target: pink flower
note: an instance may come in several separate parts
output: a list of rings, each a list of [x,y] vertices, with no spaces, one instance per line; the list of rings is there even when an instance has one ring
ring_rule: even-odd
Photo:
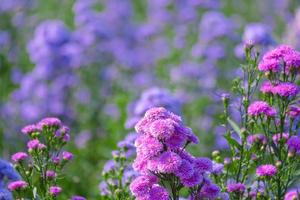
[[[193,165],[194,163],[194,170],[199,172],[202,173],[207,172],[211,172],[213,167],[213,163],[212,162],[209,158],[203,157],[199,158],[197,158],[195,159]]]
[[[52,179],[56,177],[57,176],[56,172],[51,170],[47,170],[46,173],[46,177]]]
[[[14,155],[12,155],[11,159],[15,162],[19,162],[25,160],[28,156],[29,155],[24,152],[19,152],[15,153]]]
[[[289,134],[287,133],[281,133],[283,134],[278,133],[272,136],[273,143],[274,142],[276,144],[281,140],[285,142],[287,142],[285,141],[289,138]]]
[[[38,149],[44,148],[44,145],[40,143],[41,142],[37,139],[32,139],[34,140],[30,140],[27,144],[27,146],[29,150]]]
[[[130,189],[133,195],[137,197],[142,196],[149,193],[150,190],[153,185],[158,182],[158,181],[157,177],[150,175],[142,175],[140,176],[139,176],[132,181],[130,185]]]
[[[273,92],[274,87],[272,83],[269,81],[265,81],[262,85],[260,89],[261,92],[265,94],[272,94]]]
[[[251,117],[252,116],[256,117],[262,114],[267,116],[270,117],[274,117],[276,114],[276,110],[272,107],[268,105],[269,104],[263,101],[254,101],[248,108],[248,113]]]
[[[274,176],[277,172],[277,168],[274,166],[270,164],[265,164],[267,165],[262,165],[257,168],[256,170],[256,174],[260,177],[270,177]]]
[[[284,200],[298,200],[299,194],[298,190],[292,190],[290,191],[285,194]]]
[[[57,186],[52,186],[49,188],[49,192],[52,196],[56,196],[55,197],[59,195],[62,191],[61,187]]]
[[[229,183],[227,186],[227,191],[230,193],[234,192],[237,193],[242,193],[244,192],[246,188],[244,184],[242,183]]]
[[[157,120],[152,123],[151,123],[150,127],[149,132],[153,137],[160,139],[166,139],[170,138],[173,134],[175,130],[174,124],[175,122],[173,120],[169,119],[165,119],[161,120]]]
[[[284,82],[286,83],[280,83],[273,88],[273,93],[279,95],[281,97],[293,97],[297,96],[297,95],[299,92],[299,88],[296,84],[288,82]]]
[[[63,159],[69,161],[73,159],[73,154],[67,151],[63,151],[65,152],[62,152],[62,155]]]
[[[38,127],[35,125],[28,125],[24,127],[24,129],[23,127],[21,131],[22,133],[27,135],[28,134],[29,134],[39,131]]]
[[[24,181],[15,181],[8,184],[8,189],[11,191],[19,190],[24,189],[29,185]]]
[[[280,69],[280,61],[275,59],[267,59],[263,60],[259,63],[258,68],[260,71],[267,72],[271,71],[274,72],[278,72]]]
[[[140,135],[135,142],[135,146],[138,148],[136,150],[138,155],[141,155],[146,158],[150,158],[159,154],[163,149],[163,144],[157,139],[147,135]]]
[[[159,158],[158,169],[159,172],[162,173],[173,173],[178,170],[178,169],[182,162],[182,159],[176,153],[169,151],[165,151],[167,152],[162,153]]]
[[[288,113],[291,118],[295,118],[299,116],[300,116],[300,107],[296,106],[292,106],[289,108],[289,112]]]
[[[51,127],[60,128],[58,127],[62,126],[62,122],[57,118],[51,117],[49,118],[45,118],[40,121],[37,126],[41,129],[43,129],[45,127]]]
[[[247,141],[250,145],[254,143],[261,144],[266,144],[267,142],[267,141],[266,137],[262,134],[253,134],[255,135],[250,135],[247,137]]]

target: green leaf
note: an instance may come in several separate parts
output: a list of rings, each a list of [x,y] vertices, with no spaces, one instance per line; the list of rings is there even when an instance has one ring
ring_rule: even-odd
[[[237,124],[232,120],[229,118],[227,118],[227,120],[230,125],[233,129],[240,137],[241,138],[242,138],[241,131],[241,130]]]

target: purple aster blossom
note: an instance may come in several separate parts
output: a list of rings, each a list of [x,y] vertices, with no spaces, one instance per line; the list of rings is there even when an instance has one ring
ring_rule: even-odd
[[[28,149],[32,149],[30,150],[37,149],[41,149],[43,147],[39,140],[37,139],[32,139],[34,140],[30,140],[27,144]]]
[[[297,154],[300,153],[300,137],[298,136],[293,136],[289,138],[287,142],[287,144],[289,151],[296,152]]]
[[[159,172],[162,173],[167,173],[167,174],[176,172],[179,168],[182,162],[182,159],[176,153],[169,151],[165,151],[167,152],[162,153],[159,158],[158,169]]]
[[[30,134],[35,132],[40,131],[36,125],[28,125],[24,127],[23,127],[21,131],[23,134]]]
[[[62,158],[67,161],[68,161],[72,160],[74,156],[73,155],[73,154],[67,151],[63,151],[65,152],[62,152]]]
[[[15,181],[8,184],[8,186],[7,186],[10,191],[20,190],[25,189],[28,185],[29,184],[24,181],[20,181],[22,180],[18,181]]]
[[[273,94],[274,90],[274,85],[269,81],[265,81],[261,86],[260,91],[264,94]]]
[[[180,134],[181,133],[176,133],[174,134],[173,134],[170,138],[166,140],[166,144],[169,149],[174,150],[175,150],[183,146],[186,142],[186,135]]]
[[[150,158],[157,155],[162,151],[163,151],[163,144],[158,140],[157,139],[147,135],[142,135],[138,137],[135,143],[136,147],[137,147],[136,150],[137,154],[142,156],[145,158]]]
[[[200,191],[199,196],[199,197],[203,198],[212,199],[210,200],[216,199],[219,195],[220,191],[221,191],[219,186],[215,185],[217,184],[209,183],[211,184],[204,184]]]
[[[219,195],[220,200],[230,200],[230,198],[229,194],[225,192],[221,192]]]
[[[274,166],[270,164],[264,164],[266,165],[262,165],[258,167],[257,166],[256,172],[257,176],[262,177],[273,177],[277,172],[277,168]]]
[[[196,171],[195,170],[192,176],[188,178],[184,178],[180,179],[181,183],[186,187],[193,187],[202,183],[203,179],[203,176],[199,173]]]
[[[0,191],[0,199],[9,200],[13,200],[14,199],[12,193],[8,190],[4,188],[1,188]]]
[[[212,172],[210,173],[217,175],[219,175],[223,173],[224,168],[224,164],[213,162]]]
[[[75,195],[77,196],[72,196],[70,200],[85,200],[87,199],[81,196]]]
[[[246,186],[242,183],[231,183],[227,184],[227,191],[230,193],[242,193],[246,190]]]
[[[255,135],[250,135],[247,137],[247,141],[250,145],[255,144],[265,145],[267,142],[267,137],[266,139],[265,135],[261,134],[253,134]]]
[[[295,189],[293,190],[291,190],[286,193],[284,197],[284,200],[299,200],[299,191]]]
[[[61,187],[57,186],[51,186],[49,189],[49,193],[53,196],[55,197],[59,195],[62,191]]]
[[[256,23],[249,23],[245,28],[243,36],[243,41],[252,41],[254,45],[260,45],[267,46],[273,44],[273,39],[271,33],[268,26],[266,24]]]
[[[18,174],[12,165],[12,164],[4,160],[0,159],[0,182],[1,182],[5,179],[9,180],[10,181],[16,181],[21,179],[20,175]]]
[[[288,108],[290,109],[289,110],[288,113],[291,118],[295,118],[299,116],[300,116],[300,107],[296,106],[292,106]]]
[[[46,173],[46,177],[50,179],[52,179],[56,177],[57,175],[57,173],[55,171],[51,170],[47,170]]]
[[[153,199],[168,200],[169,200],[169,195],[167,190],[163,187],[156,184],[154,184],[150,190],[149,193],[150,198]]]
[[[273,93],[279,95],[281,97],[293,97],[297,96],[297,95],[299,92],[299,88],[296,84],[287,82],[285,83],[280,83],[276,85],[273,89]]]
[[[179,179],[186,179],[191,178],[191,177],[194,173],[193,165],[188,161],[184,159],[182,159],[181,165],[179,167],[175,172],[175,175],[179,177],[181,178]]]
[[[202,173],[207,172],[211,172],[213,168],[213,164],[211,160],[209,158],[203,157],[199,157],[201,158],[196,158],[193,163],[194,165],[194,170],[199,172]]]
[[[276,115],[276,111],[274,107],[269,106],[269,104],[263,101],[254,101],[248,108],[248,114],[251,116],[256,117],[260,115],[265,115],[269,117],[274,117]]]
[[[140,176],[139,176],[131,182],[130,187],[130,189],[133,195],[137,197],[146,195],[147,194],[148,194],[152,186],[157,183],[158,179],[154,176],[148,175],[142,175]]]
[[[14,154],[13,154],[11,158],[14,162],[20,162],[26,159],[27,157],[28,159],[28,154],[24,152],[18,152]]]
[[[151,135],[156,138],[161,139],[168,139],[173,135],[175,130],[174,121],[171,119],[167,119],[163,120],[157,120],[152,123],[149,130]]]
[[[260,71],[265,72],[279,72],[280,68],[280,60],[272,59],[266,59],[268,60],[263,60],[259,63],[258,68]]]
[[[279,141],[283,141],[285,143],[289,138],[289,133],[281,133],[283,134],[278,133],[272,136],[273,143],[274,142],[276,144],[280,143],[279,142]]]
[[[45,118],[40,121],[37,126],[41,128],[41,129],[45,127],[53,127],[57,128],[61,127],[62,123],[61,122],[58,118],[48,117],[50,118]]]

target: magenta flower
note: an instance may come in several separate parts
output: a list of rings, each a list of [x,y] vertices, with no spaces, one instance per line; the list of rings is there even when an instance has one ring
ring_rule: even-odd
[[[61,187],[57,186],[51,186],[49,189],[49,193],[53,196],[55,197],[59,195],[62,191]]]
[[[277,168],[274,166],[270,164],[267,164],[259,166],[256,170],[256,174],[260,177],[270,177],[274,176],[277,172]]]
[[[227,191],[230,193],[234,193],[232,192],[237,193],[242,193],[244,192],[246,188],[244,184],[242,183],[229,183],[227,186]]]
[[[267,72],[278,72],[280,69],[280,61],[275,59],[265,59],[267,60],[263,60],[259,63],[258,68],[260,71]]]
[[[150,199],[165,200],[169,200],[169,195],[167,190],[163,187],[156,184],[154,185],[153,185],[149,192],[149,195]]]
[[[269,81],[265,81],[262,85],[260,89],[261,92],[265,94],[272,94],[273,92],[274,87],[272,83]]]
[[[285,83],[280,83],[273,88],[273,93],[279,95],[281,97],[293,97],[297,96],[297,95],[299,92],[299,88],[296,84],[287,82]]]
[[[63,151],[65,152],[62,152],[62,158],[65,160],[69,161],[73,159],[73,154],[67,151]]]
[[[158,167],[158,171],[161,173],[173,173],[178,170],[178,169],[182,162],[182,159],[176,153],[168,151],[167,151],[160,155],[159,160]]]
[[[212,171],[213,165],[212,161],[209,158],[203,157],[199,158],[197,158],[195,159],[193,165],[194,163],[194,170],[199,172],[202,173],[207,171],[210,172]]]
[[[204,185],[201,189],[199,196],[202,199],[216,199],[218,196],[221,190],[220,190],[219,186],[215,185],[217,184],[210,183],[208,184],[204,184]]]
[[[46,173],[46,177],[50,179],[52,179],[56,177],[57,176],[56,172],[51,170],[47,170]]]
[[[38,149],[41,147],[41,144],[39,140],[37,139],[32,139],[34,140],[30,140],[27,144],[27,146],[29,150]]]
[[[24,129],[23,127],[21,131],[22,133],[27,135],[28,134],[29,134],[39,131],[38,127],[35,125],[28,125],[24,127]]]
[[[160,139],[166,139],[170,138],[173,134],[175,130],[174,123],[175,122],[171,119],[167,119],[163,120],[157,120],[152,123],[149,129],[149,133],[154,137]]]
[[[292,137],[288,139],[287,143],[289,151],[295,152],[298,153],[300,152],[300,137],[298,136],[292,136]]]
[[[263,101],[254,101],[248,108],[248,114],[251,116],[256,117],[260,115],[265,115],[269,117],[274,117],[276,114],[276,109],[268,105],[269,104]]]
[[[291,118],[295,118],[299,116],[300,116],[300,107],[296,106],[291,106],[289,109],[288,113]]]
[[[137,197],[143,196],[149,193],[149,191],[154,184],[158,182],[158,180],[155,176],[149,175],[142,175],[133,180],[130,185],[130,189],[133,195]]]
[[[60,119],[51,117],[49,118],[45,118],[40,121],[37,126],[42,129],[42,128],[47,127],[54,127],[58,128],[58,127],[62,126],[62,121],[61,123]]]
[[[11,158],[14,162],[20,162],[26,159],[27,157],[28,159],[28,154],[24,152],[18,152],[14,154],[13,154]]]
[[[299,195],[299,191],[297,190],[292,190],[288,192],[287,192],[284,197],[284,200],[298,200],[299,198],[298,199]]]
[[[188,178],[184,178],[180,179],[181,182],[184,186],[189,187],[193,187],[202,183],[203,181],[203,176],[199,173],[196,171],[195,170],[192,176]]]
[[[8,187],[9,190],[12,191],[24,189],[29,185],[24,181],[15,181],[10,183],[9,183],[7,187]]]

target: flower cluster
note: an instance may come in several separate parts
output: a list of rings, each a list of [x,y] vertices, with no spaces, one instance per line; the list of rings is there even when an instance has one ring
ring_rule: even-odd
[[[257,199],[273,197],[277,199],[293,199],[298,198],[296,190],[287,191],[292,185],[295,175],[299,169],[298,161],[300,150],[300,138],[297,134],[299,130],[299,106],[297,100],[300,87],[296,84],[300,58],[300,53],[288,46],[282,45],[266,53],[258,64],[258,56],[253,54],[253,46],[246,47],[246,59],[247,63],[243,68],[245,80],[235,81],[234,92],[240,95],[239,114],[241,117],[238,123],[234,122],[228,109],[230,100],[224,101],[224,118],[228,121],[224,125],[226,132],[225,137],[230,147],[232,153],[231,158],[224,158],[224,171],[229,177],[224,177],[220,176],[216,177],[217,182],[226,183],[228,184],[221,189],[227,191],[232,199]],[[253,100],[256,95],[256,89],[259,88],[261,78],[266,78],[260,88],[262,100]],[[222,161],[222,157],[218,157],[216,161]]]
[[[57,118],[45,118],[36,124],[26,126],[22,129],[22,133],[30,138],[27,144],[27,152],[18,152],[12,155],[11,158],[14,163],[16,168],[23,179],[12,182],[8,185],[8,189],[15,193],[16,198],[33,198],[31,199],[40,198],[45,199],[57,197],[62,192],[62,188],[57,185],[57,179],[61,177],[63,166],[73,159],[73,154],[67,151],[63,151],[63,148],[70,138],[69,132],[69,128],[63,125],[61,121]]]
[[[180,117],[162,107],[156,107],[148,110],[143,118],[136,124],[135,128],[139,135],[135,142],[137,150],[137,155],[132,167],[142,175],[131,183],[130,188],[133,195],[138,199],[152,199],[151,195],[155,190],[159,190],[160,198],[165,199],[171,198],[176,200],[179,196],[179,192],[183,187],[190,188],[190,197],[195,199],[202,198],[214,199],[219,196],[220,188],[211,181],[207,175],[213,172],[213,162],[208,158],[203,157],[195,158],[184,149],[189,143],[199,143],[198,138],[193,134],[192,130],[184,125]],[[169,191],[161,186],[157,185],[159,181],[163,185],[170,184],[171,190]]]

